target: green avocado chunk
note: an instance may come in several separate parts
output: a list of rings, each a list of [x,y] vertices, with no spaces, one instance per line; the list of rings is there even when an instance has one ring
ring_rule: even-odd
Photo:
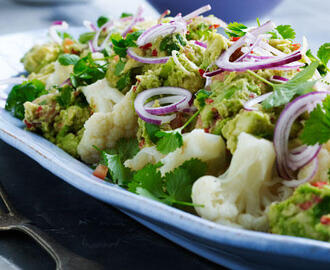
[[[272,204],[268,213],[270,228],[270,232],[277,234],[288,235],[309,238],[325,241],[330,241],[330,187],[329,183],[323,182],[318,182],[311,184],[305,184],[298,187],[290,198],[282,202]]]

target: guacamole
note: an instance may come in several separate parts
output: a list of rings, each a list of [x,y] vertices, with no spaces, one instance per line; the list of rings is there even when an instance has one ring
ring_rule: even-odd
[[[310,184],[305,184],[298,187],[290,198],[282,202],[272,204],[269,210],[268,215],[270,227],[270,231],[273,233],[296,236],[309,238],[326,241],[330,241],[330,185],[325,182],[317,182]]]

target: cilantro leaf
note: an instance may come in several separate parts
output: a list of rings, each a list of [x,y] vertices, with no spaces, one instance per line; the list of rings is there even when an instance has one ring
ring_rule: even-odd
[[[85,44],[89,41],[93,39],[95,35],[95,32],[87,32],[82,34],[81,34],[78,39],[80,43]]]
[[[130,13],[123,12],[120,17],[121,18],[129,17],[134,16],[132,15],[134,14]]]
[[[183,38],[180,34],[176,34],[175,36],[169,35],[162,39],[162,40],[159,47],[161,51],[165,51],[170,56],[173,50],[179,51],[180,50],[180,46],[185,46],[186,44],[185,40]]]
[[[136,42],[136,41],[138,38],[142,33],[142,31],[134,31],[136,32],[130,33],[124,38],[118,33],[113,33],[110,38],[112,43],[114,52],[119,56],[124,58],[127,54],[126,52],[128,47],[137,47]]]
[[[114,73],[116,76],[120,76],[121,73],[124,69],[126,64],[127,63],[120,60],[117,64],[116,64]]]
[[[163,189],[163,180],[161,176],[161,174],[158,170],[160,164],[152,165],[154,164],[148,164],[134,175],[134,182],[137,184],[129,184],[131,192],[132,190],[132,186],[135,185],[135,189],[138,185],[139,186],[148,191],[154,196],[158,198],[163,198],[167,197]]]
[[[71,104],[73,88],[67,85],[59,89],[60,95],[56,97],[56,101],[58,102],[60,106],[64,108],[68,108]]]
[[[280,25],[276,27],[276,29],[280,35],[283,39],[295,39],[296,35],[295,31],[294,31],[290,25]]]
[[[205,100],[210,96],[212,92],[204,89],[199,90],[196,94],[195,93],[196,99],[200,107],[204,107],[205,105]]]
[[[81,58],[74,66],[73,70],[73,74],[70,75],[72,85],[75,87],[87,85],[91,84],[99,80],[104,78],[106,73],[107,68],[104,66],[102,66],[93,60],[92,56],[90,52],[86,57]]]
[[[109,18],[104,16],[100,16],[97,20],[97,24],[99,28],[103,26],[103,25],[109,21]]]
[[[125,88],[131,84],[131,74],[132,73],[128,72],[124,74],[123,74],[117,82],[116,84],[116,88],[120,91],[124,90]]]
[[[330,59],[330,43],[326,43],[322,45],[319,49],[317,53],[318,58],[319,58],[324,65],[327,66],[328,63]]]
[[[146,197],[150,198],[172,205],[172,204],[192,206],[191,201],[191,192],[193,183],[201,176],[205,174],[207,167],[207,165],[200,160],[196,159],[192,159],[184,162],[182,165],[170,172],[168,172],[163,178],[158,168],[163,165],[159,163],[152,165],[154,164],[149,164],[134,174],[134,180],[128,184],[129,190],[130,191]]]
[[[247,26],[246,26],[243,24],[237,22],[233,22],[233,23],[228,24],[226,34],[230,37],[241,37],[245,35],[246,34]]]
[[[155,134],[160,139],[157,143],[157,145],[156,147],[159,152],[163,154],[167,154],[174,151],[175,150],[183,145],[183,141],[182,136],[179,132],[166,132],[160,131]]]
[[[121,160],[123,161],[133,158],[139,151],[139,147],[136,138],[130,138],[128,139],[122,138],[118,140],[114,148],[107,150],[107,153],[112,154],[118,154]]]
[[[109,168],[109,172],[111,176],[112,181],[120,185],[127,185],[132,179],[133,174],[130,169],[124,166],[118,154],[114,154],[114,155],[108,153],[104,151],[102,151],[102,163]]]
[[[114,148],[109,150],[101,151],[101,161],[100,163],[108,167],[111,178],[114,183],[118,183],[119,185],[126,186],[133,178],[133,172],[128,168],[123,165],[123,163],[125,160],[133,158],[139,150],[137,139],[133,138],[127,139],[123,138],[118,140]]]
[[[32,102],[34,100],[40,96],[48,93],[49,92],[45,89],[45,85],[41,81],[34,79],[34,80],[23,82],[22,84],[16,85],[14,86],[8,96],[5,107],[6,110],[11,112],[14,116],[20,119],[24,119],[25,110],[24,109],[24,103],[28,101]]]
[[[155,144],[157,143],[159,139],[156,135],[156,133],[160,131],[160,127],[157,125],[145,122],[144,121],[146,132],[151,141]]]
[[[310,114],[309,120],[306,120],[304,128],[301,134],[300,138],[302,142],[308,145],[314,145],[317,143],[322,144],[327,142],[330,138],[330,94],[324,100],[321,107],[320,103]]]
[[[301,95],[309,92],[313,90],[312,88],[316,81],[307,81],[311,79],[318,65],[318,62],[313,62],[306,68],[302,71],[296,74],[292,79],[287,82],[283,84],[272,84],[274,90],[272,94],[266,99],[262,102],[263,108],[267,109],[280,106],[286,104],[296,95]]]
[[[59,63],[64,66],[73,65],[75,65],[80,59],[80,57],[74,54],[69,54],[65,53],[67,54],[61,54],[58,58]]]

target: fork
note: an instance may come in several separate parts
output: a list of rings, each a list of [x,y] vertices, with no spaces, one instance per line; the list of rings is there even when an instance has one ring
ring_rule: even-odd
[[[41,247],[45,249],[50,256],[56,261],[56,270],[99,270],[104,268],[98,264],[73,253],[58,243],[57,242],[31,223],[28,219],[19,214],[13,207],[9,201],[6,193],[0,182],[0,196],[3,202],[6,207],[8,212],[4,211],[0,207],[0,231],[13,230],[17,230],[25,233],[34,239]]]

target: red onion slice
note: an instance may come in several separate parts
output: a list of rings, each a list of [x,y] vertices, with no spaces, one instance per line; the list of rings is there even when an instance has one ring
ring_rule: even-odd
[[[207,48],[207,44],[203,42],[197,40],[196,39],[194,43],[197,45],[206,49]]]
[[[199,15],[208,11],[211,10],[211,6],[210,5],[206,5],[199,8],[183,17],[183,19],[187,21],[195,17],[199,16]]]
[[[250,111],[254,111],[258,109],[254,107],[253,106],[261,102],[270,96],[273,92],[270,92],[265,94],[249,100],[250,101],[248,101],[243,105],[244,109],[245,110]]]
[[[183,109],[183,104],[186,103],[186,108],[189,107],[189,103],[192,98],[192,94],[187,90],[182,88],[172,87],[161,87],[159,88],[155,88],[144,91],[138,94],[134,102],[134,107],[136,112],[140,118],[146,122],[154,124],[159,125],[166,123],[168,123],[173,120],[177,116],[175,114],[169,115],[164,115],[160,116],[158,115],[154,115],[148,112],[145,107],[145,102],[149,99],[155,96],[164,95],[169,95],[182,96],[184,100],[180,105],[180,108],[177,109],[177,111]]]
[[[122,35],[125,39],[126,36],[139,21],[141,18],[142,14],[144,10],[142,6],[139,6],[137,10],[137,12],[135,16],[134,16],[130,25],[123,31]]]
[[[63,40],[62,39],[58,34],[57,31],[63,31],[67,29],[68,29],[69,25],[64,21],[55,21],[49,28],[49,34],[52,40],[57,43],[60,44],[61,44]]]
[[[105,23],[96,33],[93,39],[92,44],[91,44],[94,52],[100,51],[104,49],[109,41],[110,37],[112,33],[111,31],[110,31],[113,26],[113,22],[112,21],[108,21],[110,22]],[[102,31],[109,31],[108,35],[106,37],[100,46],[98,45],[99,39],[99,37]]]
[[[285,181],[281,182],[286,186],[291,187],[296,187],[300,185],[310,181],[315,175],[317,173],[318,167],[318,159],[316,158],[314,158],[312,162],[313,162],[313,169],[310,175],[309,174],[306,178],[298,180],[293,180]]]
[[[153,107],[151,106],[155,103],[153,101],[146,104],[145,105],[145,110],[149,113],[153,114],[154,115],[162,115],[167,114],[181,110],[186,107],[189,106],[188,102],[184,102],[188,99],[187,98],[183,96],[167,96],[169,97],[165,97],[158,99],[160,105],[165,104],[172,103],[169,105],[158,107]],[[185,106],[180,106],[183,102]]]
[[[281,83],[284,83],[288,81],[288,79],[280,76],[274,75],[275,76],[271,76],[270,81]]]
[[[274,134],[274,146],[277,158],[277,168],[280,176],[288,180],[294,178],[293,171],[299,169],[315,159],[320,149],[320,145],[310,146],[302,146],[291,151],[288,148],[288,144],[291,127],[295,120],[303,113],[311,110],[311,106],[315,107],[317,102],[322,101],[330,92],[324,91],[320,91],[318,92],[312,92],[299,97],[288,104],[282,112],[276,124]]]
[[[128,48],[127,50],[127,54],[133,59],[139,62],[149,64],[159,64],[166,63],[168,61],[169,57],[143,57],[136,54],[133,50],[133,48]]]

